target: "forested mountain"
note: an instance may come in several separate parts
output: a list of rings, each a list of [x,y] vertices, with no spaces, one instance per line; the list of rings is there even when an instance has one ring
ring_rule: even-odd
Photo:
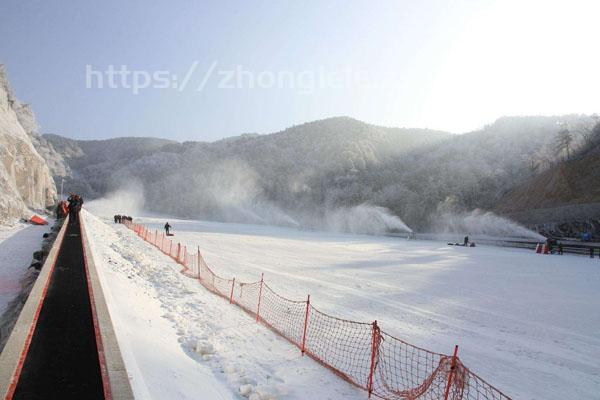
[[[520,220],[529,225],[535,225],[544,231],[558,235],[570,235],[583,231],[592,231],[597,232],[600,228],[600,123],[594,126],[584,137],[584,141],[580,147],[574,150],[571,157],[558,160],[552,166],[538,174],[535,174],[522,183],[517,185],[509,191],[501,198],[496,206],[498,211]]]
[[[505,194],[532,176],[554,166],[561,156],[555,149],[557,133],[567,125],[573,133],[573,148],[582,146],[587,128],[595,122],[591,116],[569,115],[557,117],[504,117],[480,130],[460,135],[422,129],[387,128],[371,125],[346,117],[333,118],[302,124],[271,135],[244,135],[211,143],[197,142],[178,143],[166,140],[145,138],[124,138],[99,141],[78,141],[47,134],[45,138],[65,160],[68,190],[77,190],[90,197],[97,197],[120,188],[134,185],[143,190],[147,209],[188,217],[233,221],[318,226],[342,210],[365,204],[387,208],[413,228],[423,230],[434,229],[444,213],[464,213],[478,208],[494,209]]]
[[[56,181],[57,187],[60,187],[61,181],[64,177],[64,193],[74,192],[82,193],[88,198],[95,198],[100,197],[109,191],[115,188],[114,184],[121,184],[112,179],[112,175],[127,167],[136,160],[150,156],[167,144],[180,144],[168,140],[152,138],[118,138],[107,140],[78,141],[51,134],[46,134],[41,138],[47,142],[53,153],[48,156],[47,160]]]
[[[507,192],[536,174],[554,165],[562,157],[556,150],[556,136],[561,127],[570,126],[573,132],[573,147],[582,146],[584,134],[595,121],[592,117],[572,115],[558,117],[504,117],[481,130],[460,135],[454,135],[442,141],[415,149],[405,157],[395,159],[381,168],[353,177],[358,182],[353,186],[364,191],[358,197],[369,197],[378,204],[389,208],[411,226],[434,229],[440,213],[449,212],[467,212],[479,208],[488,210],[495,209],[497,203]]]
[[[66,177],[65,190],[76,190],[89,197],[98,197],[109,191],[133,184],[140,184],[144,189],[147,208],[178,215],[233,220],[280,223],[293,220],[287,216],[288,209],[312,215],[321,204],[326,194],[312,188],[312,184],[325,174],[355,173],[370,167],[375,168],[416,148],[449,137],[448,133],[422,129],[383,128],[343,117],[302,124],[271,135],[244,135],[211,143],[197,142],[180,143],[148,138],[124,138],[99,141],[77,141],[54,135],[44,136],[62,156],[69,171]]]

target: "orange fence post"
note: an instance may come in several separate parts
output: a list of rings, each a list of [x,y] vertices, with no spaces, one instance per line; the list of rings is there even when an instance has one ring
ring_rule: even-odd
[[[158,246],[158,232],[159,231],[155,230],[154,242],[152,243],[156,246]]]
[[[453,376],[455,372],[456,366],[456,362],[458,350],[458,345],[455,345],[454,353],[452,358],[450,372],[448,376],[448,380],[445,392],[445,395],[444,400],[448,400],[449,392],[450,394],[450,389],[452,384]]]
[[[375,369],[379,343],[379,330],[376,319],[372,324],[372,338],[371,355],[370,370],[368,380],[368,384],[367,388],[369,399],[373,390],[373,377]]]
[[[233,277],[231,290],[229,302],[230,302],[231,305],[233,302],[234,287],[235,283],[235,277]]]
[[[260,307],[261,303],[262,291],[264,279],[264,273],[262,273],[261,276],[260,286],[259,293],[258,303],[256,317],[256,321],[259,322],[260,318]]]
[[[200,262],[201,258],[200,247],[198,245],[197,257],[198,273],[198,277],[199,281],[202,281],[201,268],[201,264]]]
[[[308,294],[306,305],[305,319],[304,324],[303,335],[301,347],[301,354],[304,355],[305,351],[306,336],[309,313],[310,299],[310,294]]]
[[[180,243],[178,243],[177,246],[178,246],[177,249],[176,262],[179,262],[180,253],[181,249]]]

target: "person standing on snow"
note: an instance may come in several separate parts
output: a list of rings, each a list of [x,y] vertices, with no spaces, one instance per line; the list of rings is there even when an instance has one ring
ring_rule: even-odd
[[[167,237],[170,233],[170,230],[171,226],[167,221],[166,224],[165,223],[164,227]]]

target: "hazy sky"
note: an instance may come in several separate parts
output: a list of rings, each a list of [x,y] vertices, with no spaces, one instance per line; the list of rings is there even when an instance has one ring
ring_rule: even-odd
[[[503,115],[583,113],[600,112],[600,62],[598,21],[599,1],[329,1],[57,1],[3,0],[0,6],[0,62],[5,64],[14,90],[21,100],[32,104],[43,131],[79,138],[104,138],[118,136],[156,136],[182,140],[211,140],[247,132],[270,133],[298,123],[342,114],[385,126],[427,127],[459,132],[475,129]]]

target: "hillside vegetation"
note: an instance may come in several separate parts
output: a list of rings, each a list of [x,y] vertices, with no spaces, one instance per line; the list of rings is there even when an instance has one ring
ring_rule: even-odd
[[[539,173],[553,168],[561,157],[555,150],[556,134],[562,126],[569,126],[576,133],[594,122],[592,117],[577,115],[553,117],[504,117],[480,130],[460,135],[430,130],[380,127],[345,117],[332,118],[299,125],[268,135],[244,135],[214,142],[178,142],[149,138],[123,138],[98,141],[79,141],[48,134],[44,137],[64,159],[68,190],[77,190],[90,197],[99,197],[112,191],[129,187],[144,191],[146,209],[187,217],[229,221],[282,224],[318,227],[340,215],[339,210],[347,210],[351,219],[353,208],[363,205],[387,208],[414,229],[435,231],[446,213],[463,213],[478,209],[496,209],[509,192]],[[584,137],[575,133],[573,147],[580,147]],[[357,219],[366,217],[356,214]]]
[[[549,168],[531,177],[524,182],[514,187],[500,199],[496,207],[498,211],[521,220],[530,225],[539,225],[541,229],[559,235],[571,235],[583,231],[590,231],[597,232],[600,227],[600,124],[597,124],[584,145],[569,159],[561,159]]]

